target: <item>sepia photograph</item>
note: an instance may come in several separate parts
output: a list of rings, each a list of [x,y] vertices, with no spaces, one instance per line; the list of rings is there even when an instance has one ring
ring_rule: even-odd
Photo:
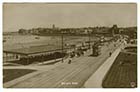
[[[3,88],[137,88],[137,3],[71,3],[23,3],[2,3],[3,11],[3,35],[2,39],[3,47],[3,64]]]

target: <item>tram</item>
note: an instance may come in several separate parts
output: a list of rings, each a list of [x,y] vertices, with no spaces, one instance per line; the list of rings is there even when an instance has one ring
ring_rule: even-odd
[[[95,42],[92,46],[92,54],[93,56],[97,56],[101,54],[101,49],[100,42]]]

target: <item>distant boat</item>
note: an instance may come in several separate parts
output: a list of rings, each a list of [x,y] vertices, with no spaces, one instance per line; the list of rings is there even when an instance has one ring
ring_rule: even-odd
[[[35,39],[40,39],[40,37],[35,37]]]

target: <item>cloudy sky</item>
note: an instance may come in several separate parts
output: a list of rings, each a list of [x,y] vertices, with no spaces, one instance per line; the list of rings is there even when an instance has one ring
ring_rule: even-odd
[[[36,3],[24,3],[16,4],[12,3],[14,4],[3,4],[3,28],[5,32],[10,31],[18,31],[18,29],[23,28],[27,29],[39,27],[52,27],[52,24],[55,24],[57,28],[58,27],[76,27],[103,26],[111,26],[114,24],[116,24],[121,27],[134,26],[138,25],[137,24],[137,8],[136,4],[92,4],[94,3],[86,4],[58,4]]]

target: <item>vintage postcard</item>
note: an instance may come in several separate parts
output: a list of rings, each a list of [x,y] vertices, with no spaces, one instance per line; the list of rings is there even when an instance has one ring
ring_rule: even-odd
[[[137,3],[3,3],[3,87],[6,88],[136,88],[137,86]]]

